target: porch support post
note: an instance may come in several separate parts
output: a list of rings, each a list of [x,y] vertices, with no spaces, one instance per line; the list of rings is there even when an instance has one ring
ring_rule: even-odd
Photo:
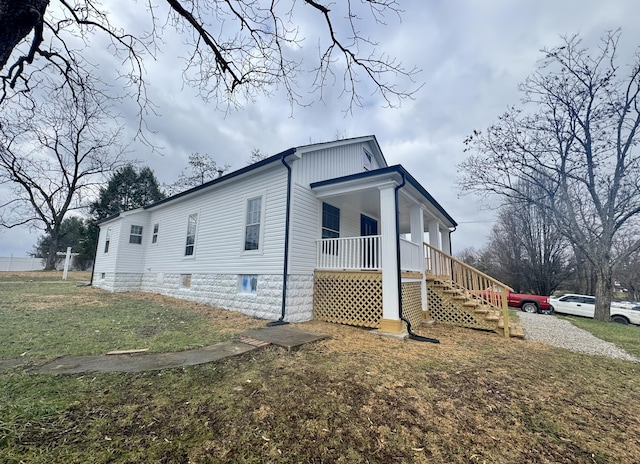
[[[450,232],[448,228],[440,228],[440,232],[441,240],[442,251],[447,254],[451,255],[451,253]]]
[[[426,268],[426,258],[424,254],[424,248],[423,244],[424,240],[424,222],[423,209],[422,205],[412,205],[410,210],[411,232],[411,241],[419,246],[420,253],[421,271],[422,276],[421,283],[421,303],[423,314],[423,318],[428,319],[427,310]]]
[[[405,331],[404,325],[400,319],[399,306],[398,270],[397,260],[396,223],[397,217],[395,209],[395,183],[387,186],[379,187],[380,193],[381,242],[382,246],[382,309],[383,313],[379,329],[381,333],[401,334]]]
[[[429,221],[429,244],[433,247],[439,250],[442,250],[439,231],[439,225],[438,221]]]

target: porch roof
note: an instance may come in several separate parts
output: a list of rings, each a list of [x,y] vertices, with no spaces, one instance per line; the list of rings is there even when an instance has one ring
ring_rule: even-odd
[[[310,187],[320,195],[333,196],[342,196],[377,187],[387,182],[392,182],[400,186],[403,176],[406,181],[405,186],[400,191],[414,198],[427,206],[433,216],[437,217],[448,227],[457,227],[457,223],[414,177],[400,165],[395,165],[379,169],[312,183]]]

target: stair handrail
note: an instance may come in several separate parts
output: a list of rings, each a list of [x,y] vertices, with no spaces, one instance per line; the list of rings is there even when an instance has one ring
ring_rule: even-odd
[[[507,290],[514,291],[511,287],[486,274],[479,270],[424,242],[426,265],[426,272],[438,277],[449,280],[459,289],[471,298],[478,300],[495,308],[502,314],[505,337],[509,338],[509,317],[507,297]]]

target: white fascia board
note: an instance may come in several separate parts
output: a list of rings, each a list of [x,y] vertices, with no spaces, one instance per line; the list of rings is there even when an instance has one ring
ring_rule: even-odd
[[[314,187],[313,190],[318,198],[342,195],[353,193],[364,190],[374,189],[378,189],[390,186],[395,186],[400,184],[400,181],[396,179],[397,176],[387,174],[366,179],[356,179],[343,182],[337,184]]]

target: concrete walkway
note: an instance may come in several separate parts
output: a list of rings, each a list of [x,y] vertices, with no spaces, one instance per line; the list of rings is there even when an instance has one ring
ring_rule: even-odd
[[[137,372],[157,370],[188,366],[207,363],[242,354],[272,344],[291,350],[305,344],[328,338],[326,335],[298,330],[285,325],[251,330],[241,334],[237,340],[223,342],[213,345],[194,350],[166,353],[124,354],[114,355],[74,356],[63,356],[49,363],[30,369],[29,373],[42,374],[75,374],[89,372]],[[16,367],[21,364],[12,360],[0,361],[0,368],[7,368]]]

